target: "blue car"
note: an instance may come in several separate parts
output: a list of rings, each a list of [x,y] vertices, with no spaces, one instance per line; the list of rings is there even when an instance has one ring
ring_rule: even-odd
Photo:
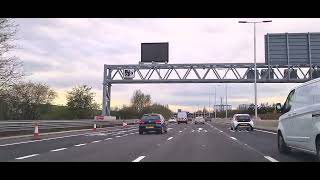
[[[139,126],[139,134],[143,134],[145,132],[155,132],[159,134],[167,133],[167,125],[165,121],[163,116],[160,114],[147,114],[143,115],[140,121]]]

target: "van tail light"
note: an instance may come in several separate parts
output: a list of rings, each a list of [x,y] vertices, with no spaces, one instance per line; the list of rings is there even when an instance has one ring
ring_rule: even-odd
[[[156,120],[155,123],[157,124],[161,124],[161,120]]]

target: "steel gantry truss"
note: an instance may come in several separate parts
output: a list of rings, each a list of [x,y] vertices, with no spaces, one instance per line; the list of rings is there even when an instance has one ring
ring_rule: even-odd
[[[228,63],[206,64],[157,64],[153,63],[151,64],[123,65],[104,65],[103,99],[103,115],[110,115],[111,84],[158,83],[254,83],[254,63]],[[267,65],[263,63],[257,63],[257,83],[302,83],[314,78],[318,77],[318,67],[309,64],[303,65]],[[134,77],[128,79],[123,71],[130,70],[134,73]]]

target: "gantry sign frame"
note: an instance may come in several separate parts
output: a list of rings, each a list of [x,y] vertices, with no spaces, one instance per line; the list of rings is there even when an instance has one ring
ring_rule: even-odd
[[[249,77],[249,72],[254,72],[254,63],[219,63],[213,64],[209,63],[199,64],[168,64],[152,63],[148,64],[142,63],[134,65],[104,65],[103,96],[103,110],[101,114],[109,116],[110,114],[111,88],[112,84],[134,84],[157,83],[254,83],[254,78]],[[317,66],[308,64],[296,65],[267,65],[263,63],[257,63],[257,83],[302,83],[317,77],[313,74],[319,71]],[[126,78],[124,72],[129,70],[134,73],[134,78]],[[267,75],[262,75],[259,70],[267,71]],[[196,75],[192,78],[188,78],[192,71]],[[213,72],[214,76],[209,77],[208,72]],[[205,72],[202,76],[198,72],[200,70]],[[224,73],[219,72],[220,69],[225,70]],[[292,72],[296,72],[294,76],[291,75]],[[183,69],[183,73],[178,71]],[[163,72],[161,76],[160,70]],[[151,76],[155,73],[155,77]],[[175,78],[172,78],[175,73]],[[284,69],[284,72],[280,71]],[[143,72],[147,72],[144,75]],[[232,77],[227,75],[232,75]]]

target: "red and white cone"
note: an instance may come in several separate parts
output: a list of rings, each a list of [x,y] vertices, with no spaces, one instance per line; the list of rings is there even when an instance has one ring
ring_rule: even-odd
[[[96,132],[96,124],[94,124],[94,126],[92,130],[94,132]]]
[[[36,122],[35,127],[33,139],[37,139],[36,140],[40,139],[39,130],[38,125]]]

